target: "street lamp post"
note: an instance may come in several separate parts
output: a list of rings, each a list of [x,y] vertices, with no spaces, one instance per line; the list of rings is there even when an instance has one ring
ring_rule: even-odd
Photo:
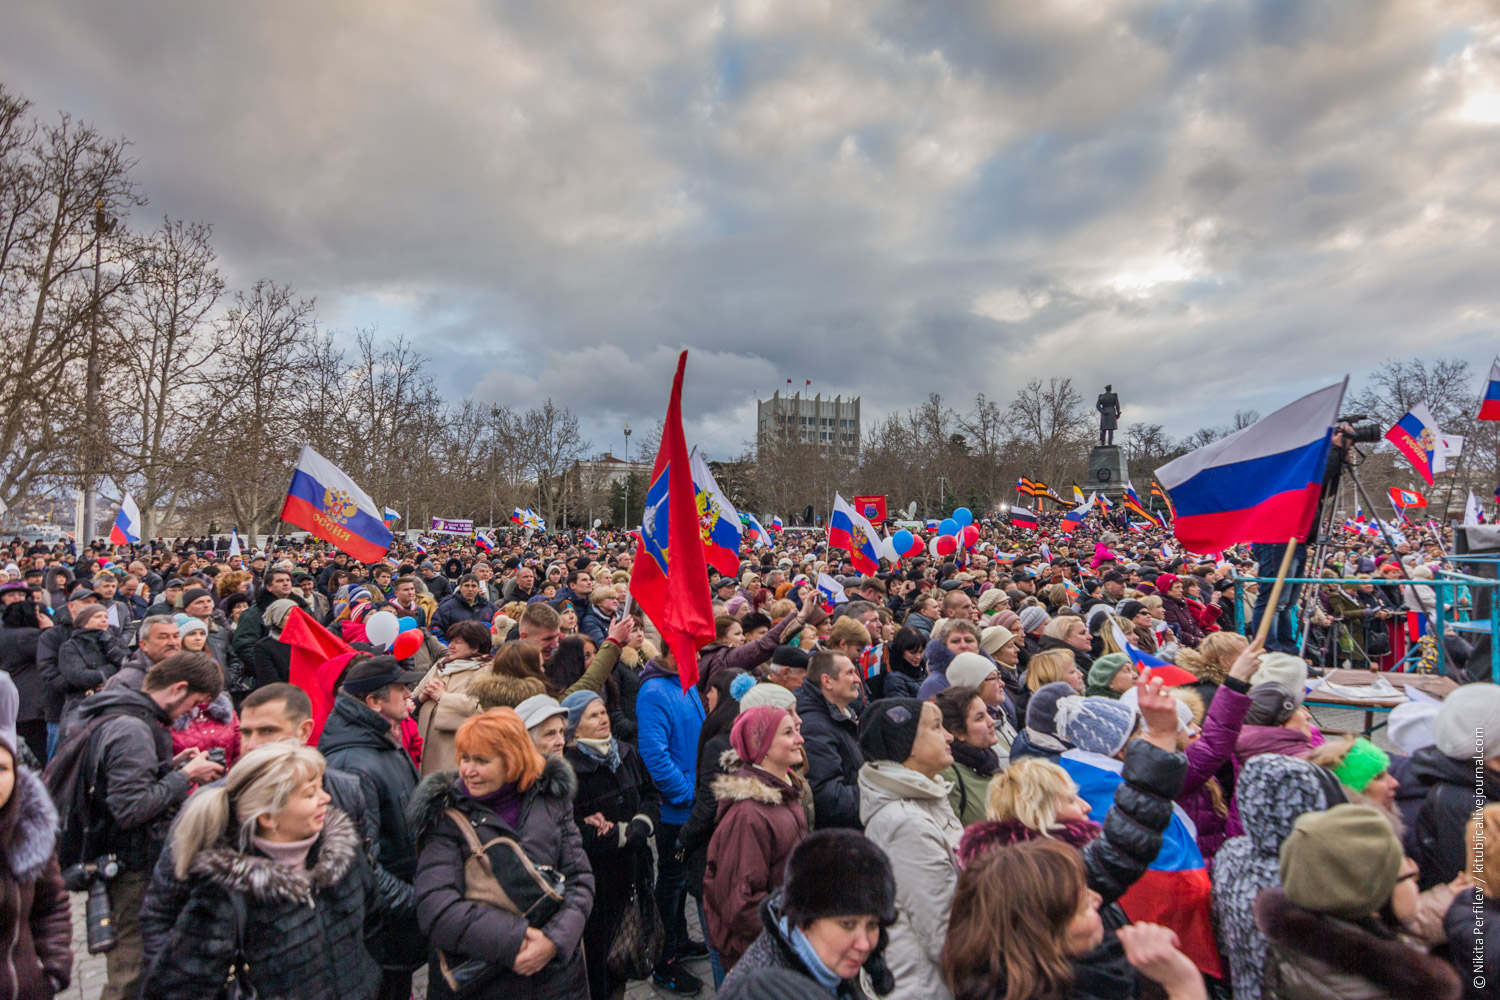
[[[624,488],[624,516],[622,528],[628,530],[629,520],[628,510],[629,506],[629,477],[631,473],[629,466],[629,441],[631,433],[630,427],[627,423],[623,429],[625,448],[625,462],[627,466]]]

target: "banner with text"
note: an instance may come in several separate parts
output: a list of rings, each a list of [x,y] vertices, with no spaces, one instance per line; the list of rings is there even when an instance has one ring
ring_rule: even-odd
[[[431,531],[435,533],[463,535],[472,535],[474,530],[474,520],[463,520],[447,519],[434,516],[431,520]]]

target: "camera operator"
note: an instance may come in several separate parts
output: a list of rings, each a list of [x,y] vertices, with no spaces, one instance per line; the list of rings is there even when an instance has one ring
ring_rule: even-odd
[[[178,652],[149,668],[140,691],[124,688],[102,691],[84,699],[79,708],[76,738],[88,740],[79,762],[79,784],[88,791],[86,840],[88,859],[114,854],[120,870],[109,884],[110,913],[119,941],[106,955],[107,984],[101,996],[106,1000],[124,1000],[137,996],[142,975],[142,940],[138,916],[152,868],[162,848],[171,819],[194,786],[220,778],[224,769],[201,750],[186,750],[174,759],[169,726],[196,706],[214,699],[222,691],[222,670],[207,653]]]
[[[1350,453],[1356,443],[1371,443],[1380,440],[1380,429],[1375,426],[1356,426],[1364,417],[1353,416],[1340,419],[1335,428],[1325,465],[1317,511],[1305,543],[1297,544],[1287,576],[1293,579],[1305,574],[1308,545],[1316,546],[1320,526],[1323,519],[1323,505],[1337,494],[1339,479],[1350,460]],[[1291,618],[1291,609],[1297,601],[1302,585],[1290,584],[1283,587],[1265,641],[1265,650],[1295,654],[1299,652]],[[1287,543],[1259,543],[1252,544],[1252,553],[1257,563],[1256,576],[1273,580],[1277,576]],[[1271,586],[1261,584],[1252,613],[1251,632],[1257,630],[1269,602]]]

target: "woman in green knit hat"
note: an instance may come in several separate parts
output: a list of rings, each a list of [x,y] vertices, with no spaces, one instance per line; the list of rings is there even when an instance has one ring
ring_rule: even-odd
[[[1332,739],[1309,755],[1309,761],[1333,773],[1344,787],[1351,801],[1370,804],[1394,816],[1396,791],[1399,783],[1389,772],[1390,757],[1386,752],[1364,737]]]
[[[1118,700],[1124,692],[1133,689],[1138,675],[1129,656],[1124,653],[1109,653],[1095,659],[1087,675],[1087,686],[1085,692],[1086,696],[1100,696]]]

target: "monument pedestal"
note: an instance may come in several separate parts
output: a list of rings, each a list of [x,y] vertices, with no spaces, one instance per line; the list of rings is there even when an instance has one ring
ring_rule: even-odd
[[[1087,482],[1083,487],[1086,492],[1094,491],[1106,496],[1112,501],[1123,496],[1129,477],[1127,464],[1123,453],[1119,447],[1114,445],[1092,447],[1089,458],[1089,468]]]

